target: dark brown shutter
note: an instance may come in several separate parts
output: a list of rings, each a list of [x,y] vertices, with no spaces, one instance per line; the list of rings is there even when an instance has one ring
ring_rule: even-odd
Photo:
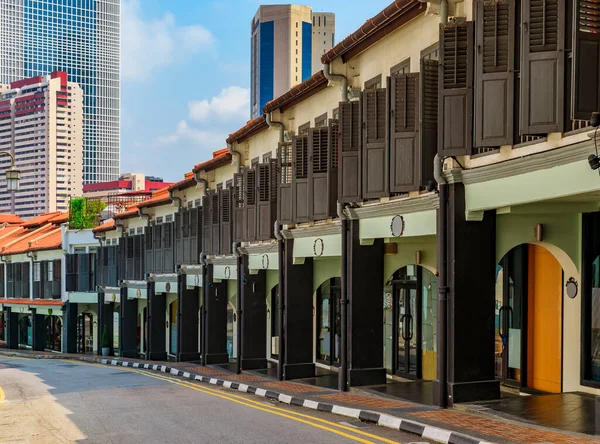
[[[589,120],[592,112],[600,112],[600,0],[575,0],[575,39],[573,47],[573,119],[582,120]]]
[[[440,92],[439,119],[440,123],[438,149],[441,156],[470,155],[472,151],[473,97],[473,56],[474,52],[473,37],[473,22],[459,22],[446,25],[440,25],[440,75],[439,84]]]
[[[151,225],[147,225],[145,229],[145,269],[146,273],[154,272],[154,227]],[[123,276],[120,272],[120,267],[117,273],[120,279],[123,279]],[[123,241],[123,237],[119,241],[119,250],[121,249],[121,245]]]
[[[561,132],[563,128],[564,85],[564,0],[522,0],[522,37],[521,96],[521,134],[545,134],[551,132]]]
[[[420,112],[420,147],[421,157],[420,166],[421,186],[426,187],[430,181],[434,181],[433,170],[434,157],[438,149],[438,115],[439,93],[438,85],[439,73],[439,61],[430,59],[421,59],[421,89]]]
[[[197,247],[198,249],[194,258],[194,264],[198,261],[200,257],[200,253],[203,253],[205,245],[204,242],[204,231],[205,209],[202,207],[197,207],[197,221],[195,225],[197,226],[197,237],[198,235]]]
[[[338,185],[340,202],[344,203],[351,202],[357,202],[362,200],[362,128],[362,98],[361,101],[345,102],[339,103],[339,176]]]
[[[322,220],[336,216],[337,190],[337,179],[339,157],[338,153],[339,121],[331,119],[326,127],[314,128],[309,131],[309,146],[308,195],[308,208],[310,220]]]
[[[214,254],[212,251],[212,238],[211,215],[211,201],[207,191],[206,195],[202,199],[202,209],[203,219],[202,230],[203,252],[206,254]]]
[[[189,219],[189,214],[187,209],[180,209],[174,216],[174,234],[175,240],[174,244],[175,256],[175,261],[178,266],[184,263],[184,244],[188,242],[187,236],[184,236],[184,229],[183,227],[186,223],[186,219],[190,220]],[[186,231],[187,233],[187,226]]]
[[[390,192],[395,193],[407,192],[419,189],[420,181],[420,172],[419,168],[420,160],[419,139],[418,135],[419,127],[419,74],[414,72],[409,74],[397,74],[391,77],[390,102]]]
[[[308,211],[308,168],[309,164],[308,153],[308,136],[295,136],[292,141],[293,159],[292,193],[293,207],[293,222],[296,223],[308,222],[309,218]]]
[[[515,0],[477,0],[477,28],[476,77],[477,81],[476,108],[476,125],[475,130],[477,147],[492,147],[512,144],[513,132],[514,88],[515,4]]]
[[[387,117],[388,113],[387,90],[382,88],[363,92],[363,143],[362,178],[363,198],[367,199],[383,197],[389,194],[388,156],[387,137]]]
[[[220,215],[219,196],[218,191],[209,191],[210,205],[211,212],[210,216],[211,230],[211,242],[212,240],[211,250],[212,254],[219,254],[220,250]]]
[[[257,189],[256,180],[256,170],[253,168],[244,171],[244,191],[246,200],[245,203],[244,219],[245,221],[246,237],[245,241],[257,241],[257,202],[256,187]]]
[[[198,259],[199,253],[201,235],[199,235],[200,228],[199,223],[199,212],[202,211],[198,208],[193,208],[188,210],[189,216],[188,220],[189,220],[188,232],[189,234],[189,252],[187,248],[184,252],[185,258],[185,262],[188,264],[198,264]]]
[[[277,163],[269,161],[268,163],[262,163],[257,166],[258,182],[258,207],[257,211],[258,217],[258,231],[257,240],[268,240],[272,238],[277,206],[277,191],[276,180]]]
[[[231,188],[229,187],[219,190],[220,227],[220,254],[231,254],[232,250],[232,231],[231,214],[232,210],[231,205]]]
[[[243,242],[245,239],[245,227],[244,214],[245,202],[244,181],[244,177],[243,173],[234,174],[233,185],[233,208],[234,228],[234,232],[233,234],[235,242]]]
[[[278,176],[277,180],[278,186],[278,219],[281,224],[291,224],[293,215],[292,204],[292,165],[293,161],[292,152],[292,144],[288,142],[280,142],[278,148],[277,155],[278,169],[277,167]]]

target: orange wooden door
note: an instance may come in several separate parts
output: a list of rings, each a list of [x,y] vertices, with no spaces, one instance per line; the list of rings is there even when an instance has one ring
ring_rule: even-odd
[[[530,245],[529,250],[529,261],[528,324],[528,387],[545,392],[556,393],[561,393],[561,362],[562,340],[562,268],[556,258],[552,254],[542,247]]]

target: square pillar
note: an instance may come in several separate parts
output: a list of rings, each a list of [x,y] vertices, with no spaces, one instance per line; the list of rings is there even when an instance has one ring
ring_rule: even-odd
[[[77,329],[78,307],[77,303],[66,302],[65,306],[65,310],[63,318],[64,331],[64,335],[65,353],[77,353]]]
[[[124,287],[120,289],[120,315],[119,330],[120,352],[120,357],[131,358],[138,358],[137,341],[137,317],[138,299],[133,299],[129,300],[127,296],[127,288]]]
[[[237,320],[241,323],[242,337],[237,339],[241,341],[242,350],[241,355],[241,369],[248,370],[263,369],[267,368],[266,350],[267,330],[266,307],[266,271],[262,270],[254,275],[250,275],[248,266],[249,264],[249,259],[248,255],[242,255],[242,266],[238,270],[238,277],[241,281],[241,317]]]
[[[213,273],[214,265],[208,264],[206,272],[207,278],[203,288],[204,292],[204,299],[203,303],[205,311],[204,333],[203,362],[204,365],[229,363],[229,357],[227,351],[227,282],[223,281],[219,282],[213,282]]]
[[[447,364],[449,405],[457,403],[496,399],[500,397],[499,381],[495,380],[495,339],[494,335],[496,260],[496,218],[495,211],[485,211],[482,221],[466,221],[464,183],[448,184],[448,231],[447,235],[448,261],[448,360]]]
[[[6,337],[6,341],[8,349],[15,349],[15,350],[19,348],[18,333],[18,313],[13,313],[10,307],[5,307]]]
[[[314,331],[313,320],[314,316],[313,295],[313,258],[306,258],[302,264],[293,265],[293,239],[285,241],[285,260],[283,288],[285,301],[283,338],[284,342],[283,376],[285,380],[313,377],[315,376],[315,364],[313,358],[313,345]]]
[[[373,245],[360,245],[359,220],[348,220],[347,244],[347,267],[348,327],[348,385],[357,386],[386,384],[386,371],[383,361],[383,327],[384,255],[383,239],[375,239]]]
[[[31,308],[32,316],[32,322],[33,340],[32,349],[35,351],[44,351],[46,347],[45,315],[37,315],[37,311],[34,307],[32,310]]]
[[[197,287],[187,288],[186,279],[186,274],[178,274],[178,295],[177,348],[177,360],[181,362],[199,360],[200,356],[198,349],[199,315],[199,295]]]
[[[155,293],[155,282],[148,282],[148,307],[147,311],[148,337],[147,360],[154,360],[163,361],[167,360],[166,343],[166,297]]]
[[[103,348],[102,339],[105,326],[107,330],[108,339],[109,343],[109,355],[113,357],[114,353],[114,302],[105,303],[105,298],[103,294],[102,303],[98,308],[99,316],[99,335],[100,339],[99,346],[100,354]]]

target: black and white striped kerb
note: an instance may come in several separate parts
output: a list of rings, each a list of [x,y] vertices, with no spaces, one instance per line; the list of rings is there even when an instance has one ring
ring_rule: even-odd
[[[446,444],[492,444],[487,442],[462,434],[381,413],[329,404],[300,398],[240,383],[198,375],[167,366],[135,362],[102,359],[100,363],[109,365],[145,369],[157,371],[188,379],[236,390],[240,392],[254,394],[258,396],[275,400],[285,404],[299,406],[315,410],[327,412],[359,420],[392,429],[415,434],[423,438]]]

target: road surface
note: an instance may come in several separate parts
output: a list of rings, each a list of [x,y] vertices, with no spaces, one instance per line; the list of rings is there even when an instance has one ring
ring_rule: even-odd
[[[11,358],[0,358],[0,443],[41,443],[45,444],[78,442],[93,443],[287,443],[318,444],[351,443],[424,443],[423,439],[416,436],[365,424],[335,415],[281,404],[261,398],[145,370],[110,367],[64,360],[42,360]]]

